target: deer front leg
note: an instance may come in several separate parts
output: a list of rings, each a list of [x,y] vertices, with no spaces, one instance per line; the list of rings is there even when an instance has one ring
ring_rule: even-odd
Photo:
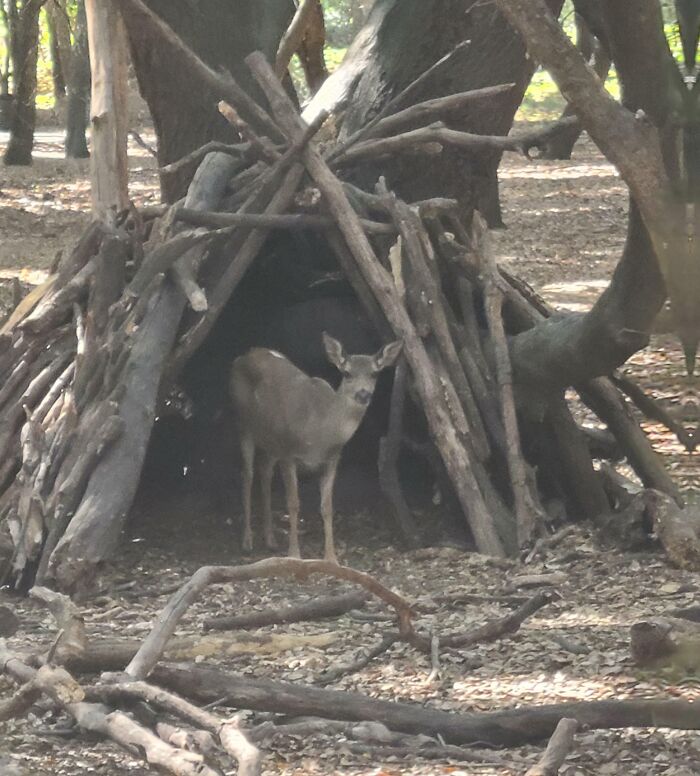
[[[321,511],[324,529],[324,556],[326,560],[338,564],[338,560],[335,551],[333,533],[333,490],[339,459],[338,455],[329,461],[322,474],[320,480],[320,493]]]
[[[242,469],[242,492],[244,516],[244,526],[242,546],[244,552],[251,552],[253,548],[253,540],[251,522],[252,500],[252,493],[254,473],[255,446],[253,440],[242,436],[241,441]]]
[[[269,455],[265,455],[262,463],[260,467],[260,479],[262,494],[263,518],[265,543],[268,549],[273,550],[277,550],[277,543],[274,534],[272,516],[271,493],[272,483],[274,471],[277,461]]]
[[[288,553],[289,557],[297,558],[301,558],[299,543],[298,532],[299,500],[297,471],[296,462],[287,460],[281,463],[283,478],[285,487],[287,506],[290,521],[289,536],[289,549]]]

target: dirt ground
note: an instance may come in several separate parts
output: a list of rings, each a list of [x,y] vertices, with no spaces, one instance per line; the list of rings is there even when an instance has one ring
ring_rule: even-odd
[[[672,569],[661,554],[626,555],[601,549],[586,525],[543,559],[524,564],[517,561],[497,562],[447,547],[403,553],[394,548],[380,501],[375,509],[337,516],[340,551],[347,564],[376,575],[382,582],[422,605],[419,627],[447,632],[475,626],[511,611],[503,597],[513,577],[521,573],[562,572],[561,599],[543,609],[508,638],[442,654],[439,676],[431,678],[431,660],[407,646],[397,645],[362,670],[330,685],[338,689],[356,690],[378,698],[411,701],[446,710],[476,712],[533,704],[616,698],[679,697],[700,700],[693,685],[670,685],[636,673],[628,657],[628,625],[642,617],[697,603],[700,587],[698,576]],[[499,258],[558,306],[584,310],[605,286],[624,242],[626,194],[615,173],[589,142],[581,142],[571,162],[529,162],[508,154],[501,173],[504,216],[508,228],[495,234]],[[84,607],[90,637],[144,637],[155,614],[167,602],[170,591],[204,563],[237,562],[235,536],[220,514],[201,512],[201,503],[180,501],[176,509],[154,499],[151,509],[161,511],[156,528],[140,513],[132,523],[122,549],[97,596]],[[0,280],[7,298],[15,275],[25,284],[39,283],[57,251],[71,246],[86,223],[89,198],[87,166],[63,162],[55,135],[41,134],[35,167],[27,170],[0,168]],[[536,761],[545,744],[489,753],[503,758],[499,765],[386,758],[354,754],[342,737],[278,738],[266,753],[264,774],[320,774],[394,776],[398,774],[512,776],[523,773]],[[0,775],[14,762],[33,774],[146,774],[140,759],[108,743],[78,736],[47,706],[37,706],[26,719],[0,724]],[[700,774],[700,732],[622,730],[582,730],[561,772],[564,776],[623,774],[685,776]],[[232,671],[311,684],[321,682],[325,671],[379,642],[384,624],[350,614],[335,620],[276,627],[272,631],[302,636],[332,634],[329,646],[298,647],[275,655],[247,654],[211,661]],[[188,612],[177,633],[200,634],[202,619],[223,612],[246,612],[269,605],[300,601],[336,588],[337,584],[318,579],[312,582],[266,581],[216,587]],[[679,348],[664,334],[623,369],[670,406],[680,408],[688,389]],[[19,650],[49,647],[55,638],[54,624],[43,608],[0,590],[0,603],[14,607],[22,623],[8,645]],[[644,424],[684,489],[690,493],[693,475],[692,458],[659,426]],[[157,202],[153,160],[136,146],[132,150],[132,191],[137,204]],[[447,593],[484,595],[486,603],[445,603],[435,599]],[[319,521],[310,519],[303,545],[311,554],[319,547]],[[265,720],[265,714],[244,715],[246,725]],[[11,689],[0,680],[0,698]],[[235,773],[232,763],[224,763],[225,773]]]

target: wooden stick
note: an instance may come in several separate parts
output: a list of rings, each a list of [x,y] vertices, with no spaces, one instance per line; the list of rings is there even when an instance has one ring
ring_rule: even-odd
[[[210,141],[182,157],[176,161],[160,167],[159,172],[166,175],[171,175],[190,165],[200,162],[208,153],[217,152],[226,153],[236,157],[243,158],[250,150],[250,143],[230,144],[217,141]],[[156,215],[163,215],[159,211]],[[143,212],[145,208],[139,210]]]
[[[500,287],[500,278],[493,251],[489,244],[486,223],[478,212],[473,216],[472,247],[481,260],[484,290],[486,314],[494,348],[503,424],[506,435],[506,453],[515,512],[519,547],[524,547],[529,543],[538,527],[544,524],[544,515],[535,492],[530,487],[521,446],[513,389],[512,371],[502,312],[503,297]]]
[[[175,213],[175,218],[192,225],[214,228],[233,226],[264,227],[274,229],[302,230],[307,229],[325,229],[336,228],[336,221],[326,216],[302,213],[286,213],[277,215],[252,213],[236,213],[195,211],[180,207]],[[397,229],[391,224],[362,219],[361,223],[366,232],[373,234],[395,234]]]
[[[442,123],[438,122],[431,125],[392,136],[358,143],[350,147],[334,160],[334,164],[346,166],[361,159],[371,158],[408,152],[413,153],[423,151],[428,144],[446,145],[466,150],[473,153],[487,149],[491,150],[524,152],[524,140],[515,137],[479,135],[446,128]],[[442,151],[438,146],[437,151]]]
[[[281,624],[339,616],[353,609],[361,608],[365,604],[367,597],[365,593],[360,591],[354,591],[340,595],[334,595],[317,598],[294,606],[275,608],[269,608],[262,611],[236,615],[214,617],[205,619],[201,627],[206,630],[226,630],[259,628],[274,624]]]
[[[277,52],[275,63],[275,73],[281,81],[286,74],[292,57],[298,50],[301,44],[312,19],[318,0],[300,0],[293,18],[287,30],[282,37]]]
[[[380,441],[378,466],[380,487],[393,507],[394,515],[403,537],[410,547],[419,547],[419,535],[416,523],[404,496],[399,476],[398,463],[402,436],[404,407],[407,389],[407,365],[404,357],[400,356],[395,369],[392,389],[387,433]]]
[[[242,138],[250,143],[250,147],[256,151],[261,159],[272,163],[278,161],[281,155],[275,148],[268,138],[259,136],[255,131],[238,113],[231,105],[222,99],[218,104],[218,110],[231,125],[235,128]]]
[[[196,706],[175,694],[141,681],[134,682],[99,685],[88,690],[88,697],[96,697],[106,702],[112,702],[123,699],[138,699],[158,708],[218,737],[225,751],[238,762],[238,776],[259,776],[262,767],[260,751],[251,743],[235,721],[225,722],[215,715]]]
[[[130,752],[137,751],[151,764],[177,776],[217,776],[217,772],[205,764],[201,755],[177,749],[164,742],[151,732],[137,723],[128,715],[120,711],[113,711],[100,704],[85,702],[85,691],[65,669],[46,665],[37,670],[29,667],[16,655],[8,650],[0,639],[0,666],[5,673],[21,683],[32,682],[75,719],[78,725],[83,729],[111,739]]]
[[[379,121],[362,134],[364,138],[374,138],[383,137],[394,134],[401,128],[413,123],[424,123],[432,122],[445,115],[463,110],[465,106],[472,102],[491,98],[510,91],[516,84],[507,83],[448,95],[417,103],[405,109],[389,115]]]
[[[626,377],[618,376],[612,376],[611,381],[630,398],[640,411],[649,419],[661,423],[675,435],[688,452],[694,452],[697,442],[693,437],[673,416],[668,410],[647,394],[634,382]]]
[[[573,746],[575,734],[579,726],[577,719],[562,718],[559,722],[548,744],[544,754],[537,764],[527,771],[525,776],[557,776],[564,760]]]

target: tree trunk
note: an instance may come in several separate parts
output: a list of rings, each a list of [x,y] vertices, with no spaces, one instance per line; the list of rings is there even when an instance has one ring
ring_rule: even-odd
[[[87,158],[89,154],[86,136],[90,97],[90,68],[84,0],[78,0],[73,43],[70,54],[70,60],[67,72],[66,138],[65,143],[65,154],[67,158]]]
[[[54,97],[57,105],[61,105],[66,95],[66,82],[65,71],[66,57],[65,38],[60,35],[59,28],[61,24],[59,16],[64,14],[64,10],[57,6],[55,2],[47,4],[47,12],[46,17],[48,29],[51,60]]]
[[[589,61],[601,80],[605,82],[610,66],[610,54],[605,45],[594,37],[584,18],[580,14],[576,14],[577,46],[586,60]],[[582,128],[578,122],[564,127],[549,138],[542,150],[542,158],[550,160],[566,160],[570,159],[575,145],[582,132]],[[576,114],[568,104],[560,117],[563,119]]]
[[[111,212],[118,212],[128,208],[127,109],[128,56],[124,28],[116,0],[86,0],[85,6],[92,72],[91,111],[92,144],[93,150],[91,165],[91,188],[93,212],[97,218],[104,218]]]
[[[30,165],[32,161],[32,153],[36,115],[37,59],[38,53],[39,17],[44,0],[26,0],[17,17],[13,37],[13,67],[15,90],[15,103],[10,138],[4,157],[4,164],[9,165]]]
[[[218,112],[216,106],[222,96],[202,86],[177,51],[169,47],[142,15],[132,10],[123,10],[135,69],[141,93],[149,105],[158,141],[158,160],[160,166],[174,162],[210,140],[233,142],[237,140],[235,131]],[[178,35],[211,67],[230,71],[243,88],[257,98],[262,97],[243,62],[245,56],[255,50],[262,50],[272,62],[281,38],[294,14],[293,0],[270,0],[262,4],[257,0],[203,0],[195,5],[187,0],[148,0],[147,5],[167,22]],[[171,202],[183,195],[195,168],[189,167],[175,174],[161,176],[161,189],[164,200]]]
[[[534,70],[534,62],[526,57],[523,42],[492,5],[471,0],[377,0],[341,67],[323,86],[305,113],[309,117],[341,96],[349,103],[341,131],[341,141],[361,128],[391,100],[441,58],[466,41],[447,61],[401,100],[398,109],[425,99],[502,83],[515,83],[513,89],[488,101],[479,103],[447,122],[450,128],[491,135],[506,135]],[[400,197],[411,200],[443,196],[456,198],[466,211],[481,209],[491,226],[501,224],[496,174],[501,155],[500,151],[481,152],[477,155],[444,148],[439,157],[418,154],[388,161],[381,166],[388,184]],[[371,188],[376,180],[375,164],[368,164],[356,173],[358,185]],[[560,0],[550,0],[549,6],[558,14],[562,4]]]

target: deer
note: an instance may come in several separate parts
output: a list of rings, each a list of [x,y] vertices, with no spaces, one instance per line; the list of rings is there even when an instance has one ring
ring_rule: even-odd
[[[298,470],[320,472],[319,484],[321,512],[324,530],[324,559],[337,564],[333,533],[333,490],[342,449],[358,428],[372,399],[379,373],[393,365],[403,348],[400,341],[390,342],[373,355],[347,355],[340,342],[324,332],[323,345],[327,359],[342,373],[342,380],[337,390],[321,378],[311,377],[297,367],[285,356],[277,351],[256,347],[235,359],[232,365],[229,388],[238,422],[242,465],[242,495],[244,518],[242,545],[244,553],[253,550],[253,536],[251,524],[252,496],[257,452],[261,453],[259,472],[262,495],[263,530],[266,547],[277,550],[272,523],[271,490],[275,467],[279,464],[283,478],[289,522],[289,557],[300,558],[298,523],[300,507],[298,488]]]

